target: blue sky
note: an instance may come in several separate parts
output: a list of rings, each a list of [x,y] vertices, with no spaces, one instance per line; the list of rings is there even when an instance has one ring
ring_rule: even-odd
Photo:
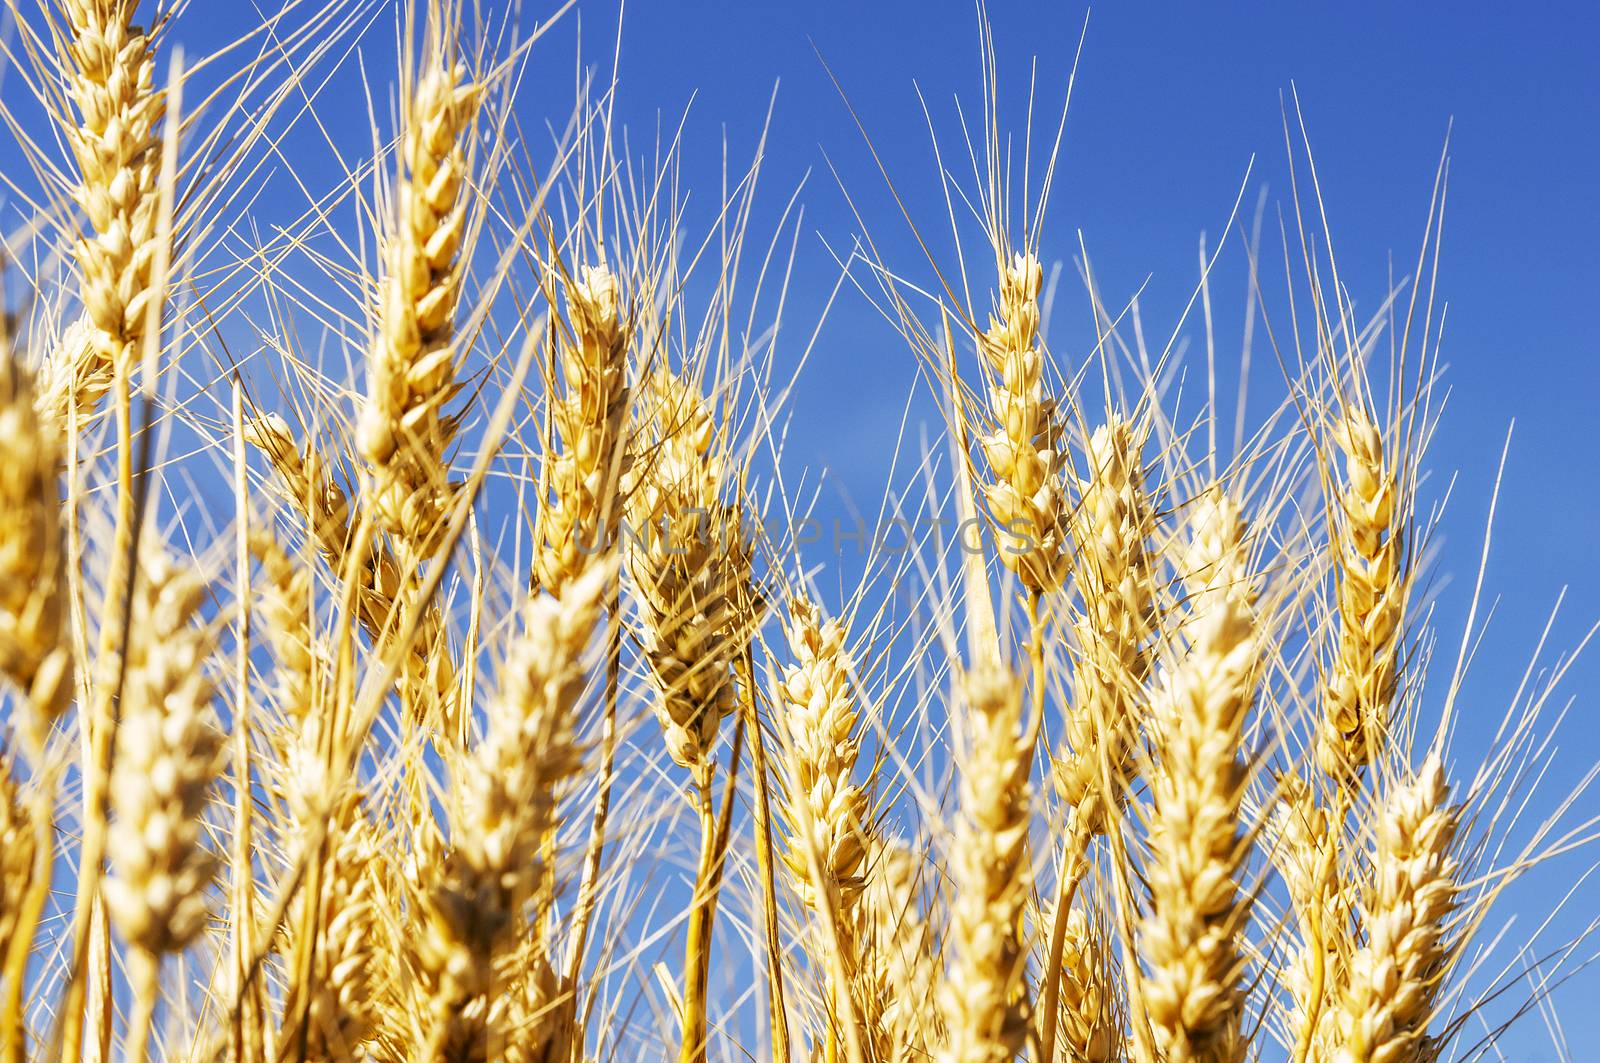
[[[1451,647],[1459,636],[1500,450],[1516,420],[1487,582],[1497,614],[1472,676],[1464,726],[1469,736],[1496,720],[1557,594],[1570,588],[1554,647],[1568,649],[1600,614],[1600,447],[1592,413],[1600,386],[1600,205],[1600,79],[1593,56],[1600,21],[1585,5],[1174,3],[1109,3],[1092,10],[1041,257],[1071,263],[1081,229],[1109,302],[1119,304],[1144,282],[1147,320],[1169,324],[1195,284],[1198,237],[1220,233],[1253,154],[1253,185],[1278,205],[1288,196],[1280,100],[1293,83],[1304,111],[1343,270],[1362,307],[1381,296],[1392,255],[1403,273],[1416,255],[1439,151],[1453,119],[1451,179],[1439,289],[1449,308],[1444,348],[1451,402],[1428,465],[1442,479],[1458,473],[1437,570],[1455,579],[1440,595],[1440,625]],[[680,0],[634,0],[622,24],[619,115],[642,145],[659,118],[670,126],[692,101],[685,177],[711,209],[725,128],[734,160],[748,159],[775,86],[778,97],[764,175],[764,204],[774,212],[809,171],[788,349],[802,345],[836,276],[824,247],[847,247],[857,227],[827,161],[868,208],[890,262],[921,262],[903,226],[891,215],[879,176],[816,52],[832,67],[917,216],[936,228],[944,218],[915,86],[920,86],[949,134],[953,94],[973,105],[979,94],[977,14],[966,0]],[[831,310],[795,399],[792,450],[836,471],[843,486],[871,506],[916,368],[893,331],[860,297],[847,293]],[[1086,15],[1081,4],[995,2],[990,10],[1011,126],[1021,128],[1017,98],[1035,56],[1047,114],[1058,98]],[[1600,670],[1590,654],[1564,688],[1580,699],[1565,731],[1563,769],[1548,783],[1554,793],[1600,756],[1593,720]],[[543,45],[522,113],[561,120],[570,103],[572,35],[580,24],[573,16]],[[614,0],[583,0],[578,7],[588,60],[609,67],[618,12]],[[235,21],[228,2],[194,0],[174,36],[198,50]],[[1600,989],[1600,977],[1584,974],[1564,994],[1563,1024],[1578,1045],[1600,1034],[1600,1018],[1577,1004]],[[317,108],[336,134],[372,136],[359,94],[330,95]],[[1558,896],[1585,865],[1570,860],[1511,898],[1530,917]],[[1086,324],[1081,295],[1068,283],[1051,343],[1069,349]],[[377,81],[390,76],[391,23],[381,20],[362,47]],[[1506,1048],[1511,1059],[1539,1059],[1546,1039],[1533,1021]],[[302,177],[333,174],[310,137]],[[1222,297],[1218,329],[1235,331],[1243,307]],[[536,90],[555,94],[543,111]],[[338,84],[360,90],[349,71]]]

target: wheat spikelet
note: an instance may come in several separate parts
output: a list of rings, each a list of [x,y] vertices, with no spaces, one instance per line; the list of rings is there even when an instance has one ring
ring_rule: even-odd
[[[1140,726],[1142,690],[1148,666],[1148,647],[1154,622],[1152,561],[1147,544],[1154,527],[1154,513],[1144,490],[1139,457],[1143,440],[1131,423],[1114,417],[1094,432],[1088,444],[1089,477],[1081,484],[1081,501],[1070,523],[1079,554],[1075,569],[1080,604],[1072,622],[1075,650],[1071,707],[1065,726],[1069,751],[1056,762],[1057,788],[1085,831],[1108,830],[1107,806],[1124,800]],[[1101,794],[1102,759],[1109,765],[1114,794]]]
[[[405,111],[395,195],[396,221],[385,243],[378,312],[378,335],[369,356],[368,396],[359,421],[358,444],[369,466],[368,490],[380,521],[395,538],[405,559],[424,559],[437,549],[437,525],[450,493],[443,462],[455,432],[455,420],[442,412],[457,390],[454,316],[462,279],[458,258],[466,225],[468,197],[462,194],[468,175],[463,141],[471,127],[479,93],[441,40],[430,42],[428,67],[417,80]]]
[[[1246,1046],[1241,1034],[1243,956],[1238,941],[1247,912],[1235,881],[1246,851],[1239,837],[1240,804],[1247,774],[1239,756],[1257,668],[1253,578],[1247,567],[1248,551],[1245,526],[1234,503],[1215,489],[1197,502],[1187,556],[1182,562],[1190,597],[1187,626],[1188,651],[1167,677],[1160,694],[1162,701],[1161,769],[1151,781],[1149,911],[1141,924],[1140,942],[1148,971],[1142,985],[1142,1000],[1164,1059],[1177,1062],[1230,1063],[1243,1059]]]
[[[45,430],[35,409],[31,376],[5,352],[0,334],[0,673],[27,696],[16,717],[21,737],[31,757],[39,755],[51,723],[72,699],[71,653],[65,633],[66,601],[65,561],[57,487],[58,448],[54,437]]]
[[[948,1036],[937,1057],[946,1063],[1007,1063],[1015,1058],[1028,1038],[1032,1018],[1025,977],[1026,950],[1021,939],[1021,917],[1030,892],[1031,870],[1028,860],[1029,782],[1034,737],[1022,729],[1022,683],[1016,673],[992,662],[964,675],[967,745],[960,772],[960,810],[948,868],[954,891],[949,939],[956,957],[940,990]]]
[[[1438,755],[1430,754],[1413,779],[1397,783],[1385,799],[1377,825],[1371,877],[1362,899],[1361,914],[1368,941],[1351,958],[1337,1021],[1339,1045],[1335,1057],[1343,1063],[1422,1063],[1438,1056],[1426,1032],[1454,946],[1449,925],[1461,887],[1460,868],[1452,850],[1459,823],[1459,810],[1449,804],[1449,790]]]
[[[41,421],[50,428],[56,438],[64,439],[68,433],[69,411],[76,411],[81,418],[97,408],[113,384],[111,362],[101,357],[96,344],[96,328],[87,317],[78,317],[63,329],[57,342],[47,350],[39,371],[34,402]]]
[[[489,1013],[479,999],[489,992],[492,967],[519,937],[522,912],[541,874],[540,842],[555,825],[558,786],[583,768],[573,713],[586,681],[583,656],[612,573],[610,565],[595,565],[564,588],[559,597],[542,596],[528,605],[524,625],[501,670],[500,694],[489,714],[489,731],[455,783],[462,803],[454,847],[427,899],[429,920],[421,954],[431,995],[430,1044],[438,1051],[487,1036],[482,1024]]]
[[[982,487],[1000,539],[1000,557],[1030,591],[1059,590],[1068,575],[1070,554],[1065,523],[1067,509],[1063,493],[1063,454],[1054,403],[1046,394],[1043,377],[1044,357],[1037,344],[1041,267],[1035,256],[1018,254],[1001,269],[996,309],[979,343],[987,368],[989,409],[995,428],[978,438],[992,477]]]
[[[153,288],[153,270],[159,246],[158,236],[161,139],[158,128],[164,113],[164,96],[154,88],[152,39],[132,22],[139,0],[59,0],[69,37],[61,64],[80,121],[64,130],[83,178],[73,194],[90,221],[94,237],[80,241],[74,249],[81,274],[81,296],[85,312],[93,324],[93,362],[75,374],[74,395],[79,404],[98,401],[112,372],[127,372],[159,295]],[[80,405],[79,416],[87,416],[94,407]]]
[[[1340,779],[1368,763],[1388,730],[1388,709],[1395,692],[1404,611],[1409,582],[1403,536],[1404,502],[1378,427],[1361,407],[1350,403],[1332,435],[1345,459],[1345,477],[1337,495],[1332,531],[1336,556],[1339,629],[1336,655],[1329,668],[1324,695],[1326,720],[1320,736],[1319,758],[1327,773]]]
[[[558,360],[563,388],[560,398],[551,400],[550,419],[563,447],[548,464],[550,502],[538,515],[542,548],[536,563],[536,580],[553,594],[585,567],[590,557],[606,550],[619,513],[617,493],[621,470],[624,427],[628,410],[627,355],[631,331],[624,317],[617,277],[603,266],[585,268],[567,293],[573,340],[561,340]]]

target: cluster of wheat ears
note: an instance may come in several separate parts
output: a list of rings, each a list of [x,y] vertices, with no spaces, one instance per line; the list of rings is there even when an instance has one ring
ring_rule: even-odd
[[[732,176],[698,236],[680,186],[685,141],[667,133],[639,160],[612,119],[616,87],[581,75],[565,120],[521,122],[520,88],[565,9],[534,25],[451,3],[291,2],[200,58],[172,46],[184,10],[130,0],[10,0],[5,52],[4,293],[0,362],[0,1060],[708,1060],[1428,1061],[1482,1055],[1582,962],[1584,934],[1483,932],[1508,885],[1594,836],[1572,793],[1529,802],[1554,748],[1542,712],[1570,656],[1529,674],[1490,726],[1462,694],[1477,618],[1424,692],[1433,647],[1423,452],[1433,429],[1442,314],[1433,299],[1444,167],[1413,272],[1361,318],[1330,252],[1302,129],[1287,141],[1295,173],[1275,283],[1258,235],[1227,239],[1249,264],[1246,347],[1232,360],[1213,343],[1209,254],[1191,300],[1206,320],[1203,362],[1180,342],[1148,343],[1136,300],[1108,307],[1082,254],[1093,345],[1052,353],[1046,327],[1060,277],[1038,245],[1061,142],[1017,145],[1000,126],[1003,66],[983,31],[983,118],[936,167],[950,238],[911,213],[862,225],[839,282],[882,313],[895,364],[935,422],[884,506],[913,549],[871,549],[859,577],[797,532],[825,494],[793,471],[790,374],[811,350],[779,333],[800,225],[791,200],[762,245],[754,163]],[[301,182],[286,143],[338,136],[322,83],[354,65],[370,27],[392,26],[399,72],[375,81],[371,151],[340,148],[328,188]],[[1270,340],[1278,398],[1245,403],[1251,336]],[[927,256],[894,264],[878,253],[892,222]],[[1453,740],[1468,712],[1494,737],[1468,752]],[[869,181],[902,203],[890,162]]]

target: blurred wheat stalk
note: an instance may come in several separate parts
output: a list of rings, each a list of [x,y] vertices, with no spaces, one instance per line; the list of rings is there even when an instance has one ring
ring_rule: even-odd
[[[709,231],[685,225],[678,140],[644,165],[620,151],[612,85],[582,82],[569,121],[528,140],[515,92],[547,27],[441,0],[400,9],[392,129],[365,162],[356,144],[296,219],[247,220],[281,137],[320,118],[300,98],[346,59],[373,3],[288,4],[214,56],[177,58],[174,9],[126,0],[51,0],[17,17],[4,112],[13,137],[0,347],[0,1059],[268,1060],[806,1059],[833,1061],[1424,1061],[1480,1055],[1562,980],[1583,940],[1486,935],[1492,904],[1513,881],[1594,838],[1572,792],[1547,798],[1548,820],[1523,823],[1552,750],[1542,712],[1570,656],[1518,691],[1491,745],[1464,761],[1452,741],[1474,617],[1445,691],[1423,689],[1435,640],[1421,593],[1434,514],[1421,499],[1422,457],[1437,415],[1434,293],[1444,167],[1414,277],[1360,319],[1322,233],[1302,219],[1285,312],[1269,311],[1249,241],[1251,305],[1283,366],[1280,397],[1226,423],[1205,264],[1206,372],[1146,342],[1137,307],[1108,308],[1079,249],[1098,342],[1069,358],[1050,351],[1042,219],[1061,143],[1018,179],[998,116],[999,62],[984,26],[984,122],[969,130],[977,188],[937,172],[957,257],[890,265],[865,244],[849,275],[905,340],[907,375],[931,383],[947,442],[914,462],[924,518],[898,553],[872,542],[865,576],[828,605],[817,552],[802,547],[816,492],[788,475],[788,372],[803,359],[781,328],[800,224],[792,201],[761,246],[755,162],[729,178]]]

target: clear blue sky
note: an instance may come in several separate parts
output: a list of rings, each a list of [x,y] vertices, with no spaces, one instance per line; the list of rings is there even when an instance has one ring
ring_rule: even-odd
[[[1344,274],[1364,307],[1381,295],[1391,253],[1404,271],[1416,252],[1441,143],[1453,118],[1452,173],[1439,291],[1450,305],[1444,350],[1451,404],[1428,464],[1441,478],[1459,472],[1437,570],[1456,579],[1441,595],[1441,627],[1451,647],[1460,632],[1499,452],[1510,422],[1517,421],[1487,585],[1500,606],[1463,707],[1469,718],[1496,720],[1556,594],[1571,588],[1554,644],[1566,649],[1600,613],[1600,466],[1594,412],[1600,380],[1600,78],[1595,57],[1600,19],[1583,3],[1312,4],[1107,3],[1092,12],[1042,257],[1070,261],[1081,228],[1110,302],[1121,304],[1148,276],[1147,317],[1167,323],[1194,283],[1197,237],[1220,232],[1249,159],[1276,203],[1288,194],[1279,98],[1293,82],[1301,95]],[[775,84],[778,102],[765,173],[766,203],[775,209],[808,170],[807,210],[789,339],[801,343],[833,278],[822,243],[847,247],[856,225],[823,159],[831,157],[851,190],[883,210],[882,184],[812,46],[831,64],[920,217],[937,226],[945,211],[927,174],[929,151],[914,82],[948,121],[953,93],[973,104],[979,89],[975,9],[964,0],[634,0],[623,24],[619,113],[642,146],[660,115],[670,125],[691,101],[688,183],[714,198],[721,128],[727,127],[734,160],[747,159]],[[841,473],[842,483],[871,505],[915,367],[890,328],[856,296],[834,307],[795,401],[794,450]],[[997,48],[1015,94],[1036,55],[1047,101],[1065,79],[1086,11],[1079,4],[996,2],[990,8]],[[1549,784],[1555,791],[1600,755],[1594,712],[1600,669],[1590,656],[1565,687],[1580,700],[1565,734],[1564,771]],[[546,116],[559,121],[570,103],[571,15],[530,83],[556,94]],[[1579,1047],[1600,1036],[1600,1017],[1581,1002],[1600,989],[1600,978],[1582,975],[1562,997],[1565,1027]],[[580,2],[586,55],[608,68],[617,13],[614,0]],[[1571,861],[1513,899],[1528,921],[1582,870]],[[874,226],[892,261],[919,263],[904,230],[885,212]],[[186,32],[201,42],[231,5],[196,0]],[[1547,1058],[1536,1019],[1506,1049],[1513,1060]],[[375,79],[386,76],[391,23],[380,21],[368,44]],[[371,136],[360,97],[347,95],[349,128]],[[1226,335],[1243,310],[1226,302],[1217,310]],[[1082,323],[1081,298],[1069,287],[1065,303]],[[335,96],[318,110],[337,124]]]

